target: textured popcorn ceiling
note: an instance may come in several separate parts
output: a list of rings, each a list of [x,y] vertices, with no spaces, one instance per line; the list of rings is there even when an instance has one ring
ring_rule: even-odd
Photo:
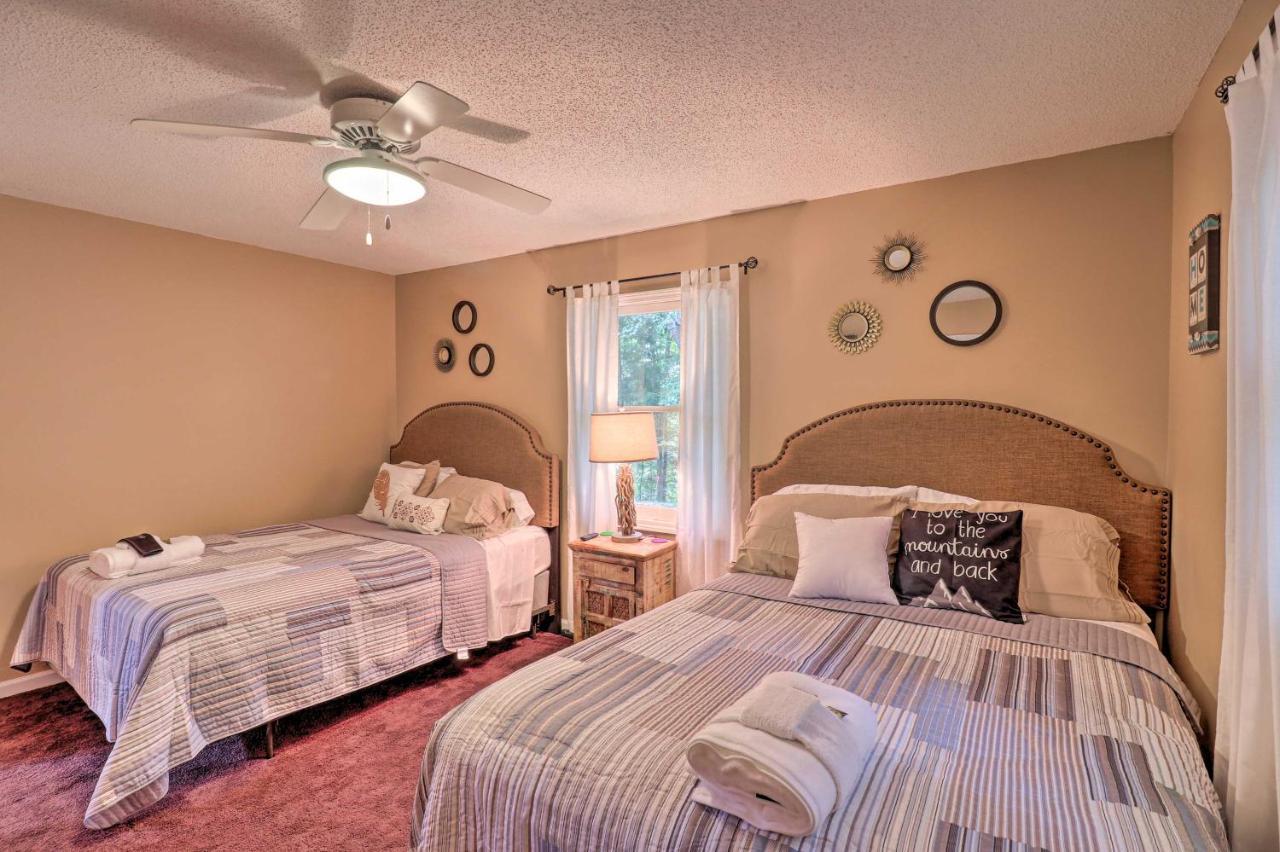
[[[146,0],[1,0],[0,9],[1,108],[0,192],[393,273],[443,266],[537,248],[1136,140],[1171,132],[1239,5],[1238,0],[952,0],[763,2],[636,0],[631,2],[446,0]],[[397,95],[419,78],[469,101],[471,116],[426,138],[422,150],[530,188],[554,200],[542,216],[527,216],[436,183],[423,203],[394,212],[394,230],[365,247],[363,212],[333,234],[301,231],[295,226],[322,189],[321,167],[341,153],[264,141],[163,136],[128,128],[130,117],[145,116],[328,133],[322,98],[374,91]]]

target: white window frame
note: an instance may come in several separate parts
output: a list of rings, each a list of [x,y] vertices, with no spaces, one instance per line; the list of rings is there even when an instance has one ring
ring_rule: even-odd
[[[657,289],[619,294],[618,311],[620,316],[681,310],[680,291],[678,287]],[[677,528],[678,508],[636,502],[637,527],[643,531],[676,534]],[[679,405],[671,406],[619,406],[619,410],[664,412],[679,411]]]

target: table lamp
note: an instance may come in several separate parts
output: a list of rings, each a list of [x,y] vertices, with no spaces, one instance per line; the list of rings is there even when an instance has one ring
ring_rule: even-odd
[[[594,463],[618,463],[615,504],[617,508],[618,527],[611,540],[622,543],[635,543],[643,538],[635,531],[636,515],[634,496],[634,483],[630,463],[658,458],[655,423],[652,411],[591,414],[589,460]]]

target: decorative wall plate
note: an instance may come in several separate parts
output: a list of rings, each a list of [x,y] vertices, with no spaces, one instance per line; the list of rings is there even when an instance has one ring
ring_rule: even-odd
[[[875,273],[891,283],[897,283],[912,278],[920,271],[926,258],[923,244],[915,235],[900,232],[884,239],[871,260],[875,267]]]
[[[882,320],[877,310],[871,304],[861,301],[851,301],[838,308],[833,314],[828,325],[828,336],[835,347],[846,354],[860,354],[870,349],[877,341],[882,330]]]

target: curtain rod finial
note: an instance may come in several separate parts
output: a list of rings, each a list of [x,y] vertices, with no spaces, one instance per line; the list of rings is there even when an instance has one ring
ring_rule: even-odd
[[[1224,78],[1220,84],[1215,90],[1214,94],[1223,105],[1229,103],[1229,88],[1236,83],[1236,79],[1235,75],[1229,75]]]

